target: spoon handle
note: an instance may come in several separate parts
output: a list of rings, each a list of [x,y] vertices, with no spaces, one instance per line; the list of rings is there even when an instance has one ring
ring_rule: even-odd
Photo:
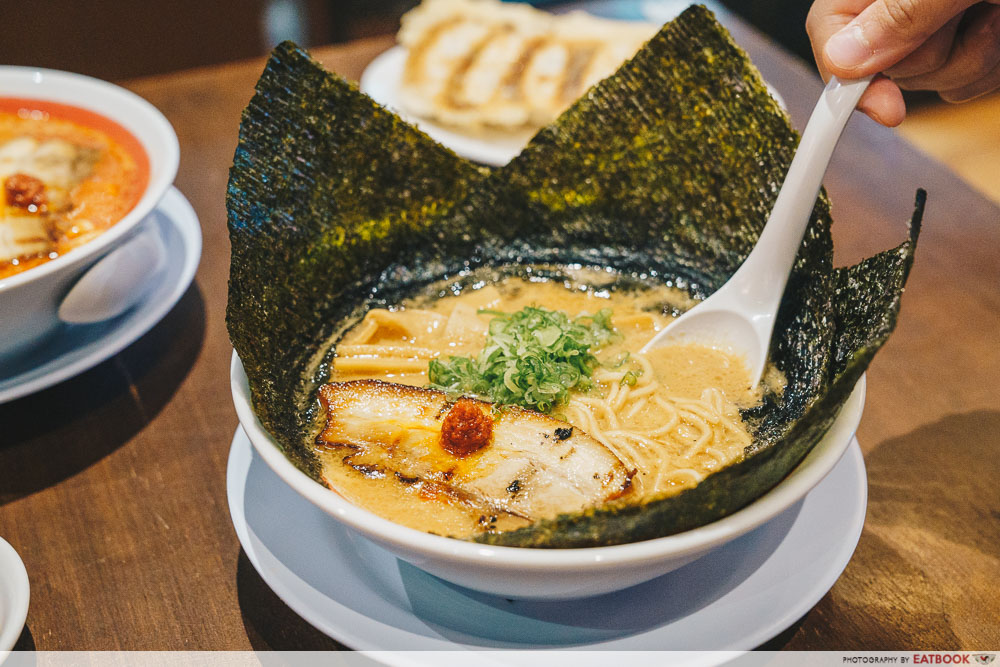
[[[766,224],[755,247],[731,280],[740,285],[741,296],[760,305],[762,312],[775,313],[810,219],[827,168],[834,150],[852,112],[873,77],[844,81],[833,77],[825,88],[808,122]]]

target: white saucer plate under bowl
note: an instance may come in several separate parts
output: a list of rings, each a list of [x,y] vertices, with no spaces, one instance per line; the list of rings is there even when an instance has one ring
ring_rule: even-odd
[[[156,285],[151,287],[145,297],[123,314],[111,320],[89,325],[64,325],[41,346],[5,364],[0,371],[0,404],[31,394],[54,385],[93,367],[122,350],[149,330],[166,315],[183,295],[193,280],[201,255],[201,230],[197,215],[185,197],[171,186],[144,224],[157,224],[165,246],[168,260],[166,269]]]
[[[422,658],[420,651],[517,649],[522,650],[737,651],[753,649],[784,630],[811,609],[836,581],[853,553],[864,523],[867,495],[866,469],[856,439],[834,469],[800,502],[762,526],[690,564],[647,583],[607,595],[561,602],[510,600],[468,590],[446,582],[400,560],[335,521],[290,488],[256,454],[242,429],[238,428],[232,444],[227,473],[228,500],[235,529],[248,558],[268,586],[301,617],[332,638],[356,650],[391,651],[378,657],[403,666],[433,661],[433,652]],[[489,654],[490,662],[504,663],[503,651]]]
[[[0,537],[0,662],[1,664],[20,636],[26,620],[29,603],[29,581],[25,567],[16,551],[4,540]]]

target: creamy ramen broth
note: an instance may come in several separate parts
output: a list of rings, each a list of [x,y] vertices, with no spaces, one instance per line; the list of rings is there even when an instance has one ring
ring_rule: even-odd
[[[643,355],[638,351],[673,318],[670,314],[688,309],[693,303],[684,291],[661,286],[620,290],[586,287],[608,281],[606,273],[577,271],[578,284],[511,277],[492,284],[476,284],[454,295],[446,288],[437,291],[443,298],[414,298],[393,309],[374,309],[340,338],[333,360],[331,381],[377,380],[419,387],[427,386],[429,360],[461,356],[475,357],[484,348],[492,314],[478,312],[484,309],[512,313],[531,305],[561,311],[572,317],[611,308],[611,322],[621,335],[594,353],[601,364],[592,372],[593,385],[586,391],[570,391],[569,400],[554,407],[550,417],[569,423],[581,437],[587,436],[612,453],[632,473],[625,490],[608,498],[638,499],[672,494],[692,486],[712,472],[740,459],[751,440],[739,412],[760,402],[762,389],[750,386],[749,372],[743,359],[710,347],[690,344],[665,347]],[[340,447],[317,446],[326,483],[346,498],[398,523],[435,533],[464,537],[486,530],[503,531],[525,525],[541,516],[522,516],[533,511],[500,511],[436,485],[414,481],[415,474],[386,474],[383,464],[359,467]],[[765,383],[779,391],[783,380],[771,370]],[[444,454],[433,465],[452,465]]]

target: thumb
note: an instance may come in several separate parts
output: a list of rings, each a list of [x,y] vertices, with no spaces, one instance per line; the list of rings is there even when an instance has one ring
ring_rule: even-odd
[[[876,0],[842,29],[829,38],[823,52],[824,63],[832,74],[845,78],[856,78],[880,72],[891,67],[915,50],[951,19],[978,0]]]

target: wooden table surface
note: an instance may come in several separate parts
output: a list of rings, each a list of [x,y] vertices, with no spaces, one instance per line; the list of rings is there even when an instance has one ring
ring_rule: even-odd
[[[224,196],[241,110],[250,99],[262,60],[138,80],[127,85],[162,109],[179,134],[182,155],[176,186],[191,200],[203,226],[204,252],[195,283],[171,313],[147,335],[112,359],[60,385],[0,407],[0,534],[22,555],[31,581],[31,606],[18,649],[322,649],[339,647],[284,606],[254,571],[235,537],[226,502],[225,465],[237,420],[229,397],[228,368],[231,350],[224,322],[229,256]],[[851,262],[902,241],[918,185],[930,191],[925,224],[897,330],[868,373],[868,402],[858,435],[868,468],[869,502],[866,524],[854,557],[832,589],[810,612],[766,647],[796,649],[996,649],[1000,644],[1000,491],[1000,209],[892,133],[859,116],[849,127],[826,180],[834,206],[838,263]],[[800,129],[822,87],[812,70],[742,25],[732,25],[737,38],[786,101]],[[313,52],[332,70],[356,81],[366,63],[392,42],[378,39]]]

